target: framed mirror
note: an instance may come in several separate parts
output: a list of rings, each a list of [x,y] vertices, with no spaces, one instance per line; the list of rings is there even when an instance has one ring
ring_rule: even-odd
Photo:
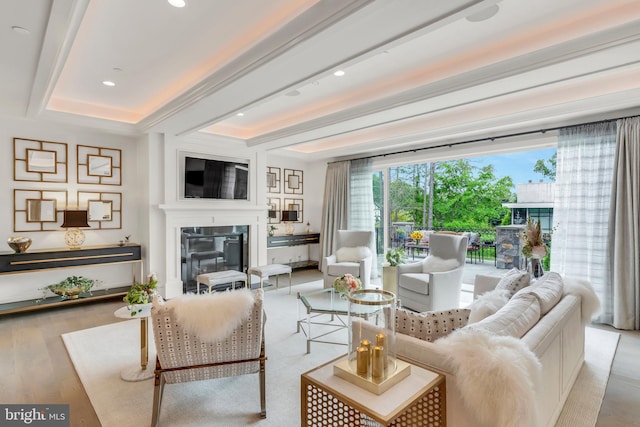
[[[89,221],[112,221],[112,201],[89,200],[88,203],[88,211]]]
[[[56,152],[54,151],[37,150],[31,149],[27,149],[27,172],[54,173],[56,172]]]
[[[122,153],[120,149],[93,146],[79,145],[76,146],[77,164],[77,182],[81,184],[121,185],[122,166],[121,162],[122,158]]]
[[[118,192],[98,192],[78,191],[77,196],[78,204],[79,208],[88,210],[88,220],[93,230],[112,229],[122,229],[122,193]]]
[[[14,189],[14,216],[13,226],[14,232],[29,232],[56,231],[60,230],[60,225],[63,219],[63,213],[67,206],[68,195],[66,190],[46,190],[24,189]]]
[[[29,222],[56,222],[57,201],[54,199],[26,199],[27,216],[26,221]]]
[[[111,161],[111,157],[98,156],[92,155],[88,155],[88,175],[95,176],[105,176],[110,177],[112,174]]]
[[[67,144],[55,142],[18,138],[14,138],[14,181],[24,181],[45,182],[66,183],[68,179],[67,167],[68,149]]]

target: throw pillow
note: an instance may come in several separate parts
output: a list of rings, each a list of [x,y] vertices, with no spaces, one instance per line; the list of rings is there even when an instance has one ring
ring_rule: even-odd
[[[432,255],[428,255],[423,262],[423,273],[434,272],[442,272],[449,271],[459,266],[457,259],[443,259]]]
[[[548,272],[539,278],[530,286],[518,291],[514,297],[521,294],[526,293],[532,294],[536,296],[540,305],[541,311],[541,315],[545,315],[547,313],[559,302],[562,297],[564,292],[563,281],[562,277],[558,273],[552,272]]]
[[[529,294],[520,294],[516,297],[511,298],[509,302],[494,314],[468,327],[475,330],[480,329],[498,335],[508,335],[519,338],[525,335],[538,321],[540,317],[540,306],[536,296]]]
[[[469,309],[453,309],[445,311],[436,311],[416,313],[403,309],[396,310],[396,332],[411,336],[425,341],[432,342],[439,338],[447,335],[454,330],[464,327],[468,322],[470,311]]]
[[[336,262],[359,262],[364,259],[370,256],[371,252],[369,248],[360,246],[358,247],[345,247],[341,248],[336,251]]]
[[[477,322],[495,313],[507,303],[511,296],[511,291],[504,289],[494,289],[494,290],[486,292],[478,297],[472,304],[466,307],[471,310],[469,317],[469,324]]]
[[[518,291],[530,285],[530,274],[526,271],[518,270],[517,268],[513,268],[502,277],[499,282],[494,289],[504,289],[509,290],[512,296]]]

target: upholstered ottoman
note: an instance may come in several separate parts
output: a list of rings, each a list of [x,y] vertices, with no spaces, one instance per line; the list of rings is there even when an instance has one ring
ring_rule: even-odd
[[[208,288],[208,293],[211,293],[211,289],[213,286],[228,283],[232,284],[233,289],[235,289],[235,282],[247,282],[247,276],[242,272],[235,270],[225,270],[216,272],[201,274],[196,277],[197,285],[197,292],[200,293],[200,284],[205,284]]]
[[[270,276],[276,276],[276,288],[280,287],[278,282],[280,274],[289,274],[289,293],[291,293],[291,275],[292,269],[290,266],[281,264],[269,264],[271,265],[266,265],[254,267],[250,268],[247,273],[247,283],[250,283],[251,275],[255,275],[260,277],[260,288],[263,288],[263,281]]]

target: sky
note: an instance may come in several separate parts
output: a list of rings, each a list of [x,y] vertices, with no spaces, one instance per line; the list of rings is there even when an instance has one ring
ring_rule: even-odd
[[[533,183],[542,180],[549,183],[549,179],[538,173],[532,171],[538,159],[547,160],[556,152],[556,148],[548,148],[546,149],[536,150],[512,153],[471,158],[468,159],[472,165],[480,168],[488,164],[493,164],[496,177],[511,176],[515,185],[522,183],[527,183],[530,179]]]

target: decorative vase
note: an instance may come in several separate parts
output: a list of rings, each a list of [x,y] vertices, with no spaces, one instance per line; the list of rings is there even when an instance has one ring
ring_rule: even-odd
[[[529,273],[535,278],[538,278],[544,275],[543,265],[542,264],[541,259],[537,258],[530,258],[529,260],[528,269]]]

